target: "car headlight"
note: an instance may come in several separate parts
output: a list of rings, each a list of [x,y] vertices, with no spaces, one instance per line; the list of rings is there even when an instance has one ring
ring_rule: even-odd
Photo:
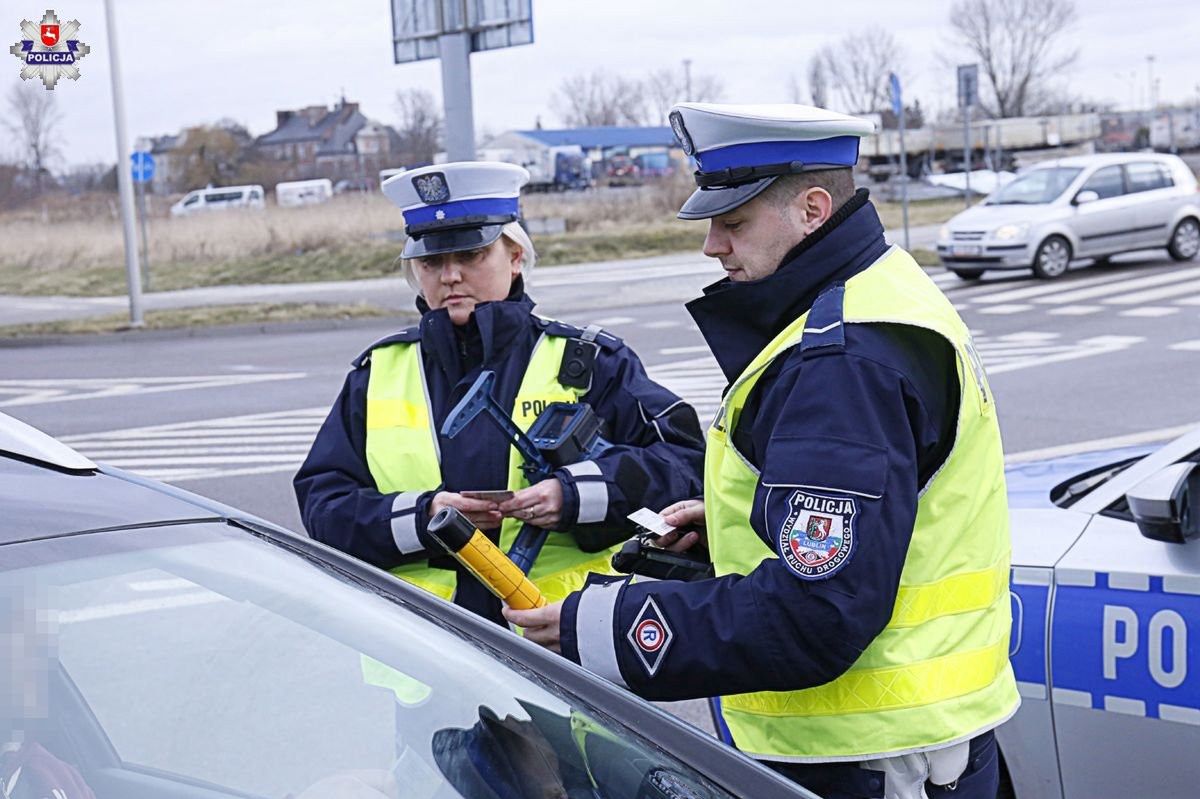
[[[1028,233],[1029,227],[1027,222],[1022,224],[1010,224],[999,227],[993,233],[993,238],[997,240],[1010,240],[1022,238]]]
[[[939,240],[944,241],[950,239],[950,227],[947,223],[941,226],[939,233]]]

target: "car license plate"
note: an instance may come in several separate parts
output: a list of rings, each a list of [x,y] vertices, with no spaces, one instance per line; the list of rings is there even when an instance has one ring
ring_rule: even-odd
[[[978,257],[982,255],[982,247],[978,245],[954,245],[951,249],[953,257]]]

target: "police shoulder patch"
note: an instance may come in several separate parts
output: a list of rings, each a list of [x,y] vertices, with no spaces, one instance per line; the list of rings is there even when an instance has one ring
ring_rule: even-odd
[[[848,496],[835,494],[823,494],[797,489],[792,492],[788,500],[789,510],[779,530],[778,539],[781,558],[791,571],[802,578],[812,580],[826,579],[842,568],[852,555],[856,544],[854,521],[857,511],[856,499]]]
[[[628,630],[627,638],[649,675],[654,676],[661,664],[673,640],[673,634],[665,618],[652,597],[648,597]]]

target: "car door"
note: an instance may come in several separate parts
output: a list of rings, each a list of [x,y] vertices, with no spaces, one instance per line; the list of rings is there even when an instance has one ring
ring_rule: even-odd
[[[1135,201],[1134,212],[1137,227],[1136,242],[1139,247],[1154,248],[1166,246],[1171,232],[1169,226],[1178,204],[1172,176],[1162,163],[1154,161],[1135,161],[1125,165],[1126,181],[1131,198]]]
[[[1195,797],[1200,776],[1200,644],[1200,540],[1176,545],[1142,537],[1122,498],[1095,515],[1084,532],[1055,568],[1051,617],[1050,672],[1052,705],[1064,799],[1105,796]]]
[[[1098,195],[1098,199],[1091,202],[1076,205],[1071,224],[1080,241],[1078,257],[1090,257],[1127,249],[1136,235],[1131,229],[1135,228],[1134,213],[1126,196],[1124,172],[1119,164],[1098,168],[1082,185],[1076,195],[1085,191],[1092,191]]]

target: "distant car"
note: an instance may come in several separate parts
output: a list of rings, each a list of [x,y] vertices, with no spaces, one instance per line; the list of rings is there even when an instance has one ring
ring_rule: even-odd
[[[634,159],[624,153],[610,156],[607,160],[605,172],[608,185],[613,186],[636,186],[642,183],[640,170]]]
[[[275,189],[276,202],[281,207],[296,207],[306,205],[321,204],[330,200],[334,193],[332,180],[326,178],[307,180],[283,182],[276,184]]]
[[[1007,469],[1013,549],[1010,583],[1013,618],[1010,657],[1023,701],[1016,715],[997,730],[1007,789],[999,795],[1021,799],[1152,796],[1156,799],[1195,798],[1200,780],[1200,612],[1200,432],[1198,428],[1160,447],[1141,446],[1079,454],[1011,466]]]
[[[691,799],[814,796],[697,729],[506,630],[314,541],[200,496],[97,464],[11,417],[0,416],[0,736],[37,745],[76,768],[97,798],[157,797],[219,799],[364,797],[430,799],[520,797]],[[9,796],[16,774],[0,791]]]
[[[963,279],[976,279],[988,270],[1031,268],[1037,277],[1050,280],[1065,274],[1072,259],[1089,258],[1102,261],[1117,253],[1166,247],[1172,259],[1183,261],[1195,258],[1200,249],[1200,197],[1195,176],[1184,161],[1173,155],[1133,153],[1069,157],[1045,162],[1016,177],[979,204],[958,214],[941,228],[936,248],[942,264]]]
[[[379,171],[378,176],[379,185],[388,179],[397,175],[404,173],[409,168],[405,167],[394,167],[392,168],[386,168]]]
[[[210,187],[189,192],[172,206],[169,212],[174,216],[182,216],[209,211],[242,208],[263,209],[264,187],[257,185],[251,185],[220,187]]]

